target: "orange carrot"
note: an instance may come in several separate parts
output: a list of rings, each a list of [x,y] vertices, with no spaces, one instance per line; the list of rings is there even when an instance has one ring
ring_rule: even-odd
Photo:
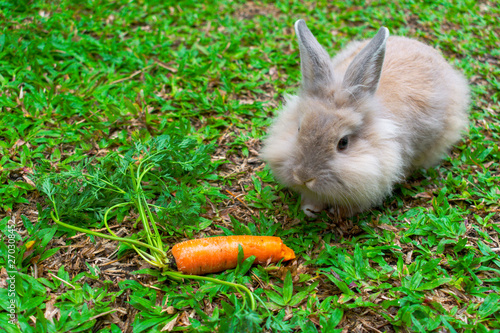
[[[286,246],[279,237],[265,236],[221,236],[190,240],[174,245],[172,251],[174,257],[179,271],[188,274],[205,274],[218,272],[237,267],[238,243],[242,246],[244,260],[252,255],[256,256],[254,263],[264,264],[268,262],[275,263],[282,259],[286,261],[295,258],[294,251]]]

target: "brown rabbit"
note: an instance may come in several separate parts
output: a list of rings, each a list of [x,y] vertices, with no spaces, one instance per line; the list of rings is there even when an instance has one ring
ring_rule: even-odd
[[[344,216],[350,216],[380,203],[391,192],[394,185],[415,169],[435,165],[459,139],[468,122],[469,89],[466,79],[449,65],[438,51],[418,41],[402,37],[389,37],[388,29],[383,26],[372,40],[353,42],[332,59],[317,41],[308,28],[304,20],[298,20],[294,25],[299,42],[302,78],[302,86],[297,96],[286,96],[286,103],[270,128],[261,153],[262,158],[267,162],[278,181],[301,194],[302,208],[307,215],[311,216],[327,207]]]

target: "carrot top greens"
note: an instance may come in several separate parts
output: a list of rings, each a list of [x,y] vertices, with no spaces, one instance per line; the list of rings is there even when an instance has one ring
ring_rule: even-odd
[[[254,311],[256,306],[255,299],[251,291],[244,285],[209,277],[193,276],[170,270],[171,261],[167,255],[168,246],[164,242],[166,235],[195,228],[203,228],[209,220],[199,221],[199,210],[205,198],[193,195],[193,200],[178,202],[187,199],[191,196],[189,184],[194,180],[209,179],[214,166],[206,162],[210,155],[211,146],[198,143],[192,138],[180,136],[172,125],[168,135],[162,135],[151,139],[144,143],[136,143],[134,147],[123,154],[111,153],[99,161],[87,160],[79,164],[75,169],[58,173],[47,173],[40,171],[35,177],[41,192],[45,193],[52,206],[51,218],[62,227],[86,234],[120,242],[120,244],[133,248],[147,263],[160,269],[162,275],[175,279],[188,279],[206,281],[234,288],[241,293],[245,302],[248,296],[250,311]],[[134,213],[136,220],[133,227],[141,226],[141,231],[125,237],[119,237],[109,226],[109,221],[113,216],[121,220]],[[98,227],[104,226],[107,233],[98,232],[74,225],[75,219],[89,216],[84,213],[91,213]],[[205,184],[206,190],[200,193],[221,196],[218,191]],[[186,211],[176,208],[176,204],[180,206],[192,206],[191,210]],[[239,245],[239,263],[243,262],[242,249]],[[253,263],[255,256],[247,257],[245,263]],[[170,219],[178,222],[173,224],[168,223]],[[186,191],[179,194],[179,189]]]
[[[189,234],[194,230],[199,230],[209,225],[211,221],[200,216],[202,205],[206,204],[207,196],[221,197],[219,190],[209,185],[208,181],[217,165],[209,162],[213,146],[200,144],[192,137],[181,135],[182,130],[171,126],[165,130],[170,134],[161,135],[144,143],[137,142],[132,148],[121,153],[111,152],[101,159],[86,159],[58,173],[50,173],[50,164],[47,162],[37,169],[37,181],[42,191],[50,198],[58,220],[83,218],[89,223],[101,227],[105,226],[108,220],[115,217],[121,222],[133,206],[144,227],[144,236],[149,237],[158,245],[158,228],[152,221],[153,213],[166,232],[172,234],[180,230]],[[195,190],[194,185],[199,185]]]

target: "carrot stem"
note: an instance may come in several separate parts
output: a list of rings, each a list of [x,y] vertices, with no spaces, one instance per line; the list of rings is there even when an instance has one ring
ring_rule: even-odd
[[[154,221],[154,217],[150,209],[142,190],[141,183],[143,178],[154,166],[154,164],[148,164],[141,173],[141,169],[144,161],[148,160],[144,158],[139,164],[137,168],[137,178],[134,177],[132,166],[130,168],[135,190],[139,195],[137,202],[142,222],[147,235],[148,243],[153,245],[161,249],[163,249],[161,238],[158,230]],[[152,233],[151,228],[153,231]]]
[[[61,221],[56,216],[53,211],[50,213],[53,220],[58,224],[69,229],[70,229],[95,236],[107,239],[123,242],[128,244],[147,248],[165,257],[166,259],[166,254],[164,251],[146,243],[132,239],[118,237],[101,233],[67,224]]]
[[[163,248],[160,234],[159,233],[158,229],[155,222],[155,218],[152,212],[143,195],[142,196],[142,197],[144,201],[146,209],[146,212],[149,217],[149,221],[154,231],[153,240],[156,246],[160,248]]]
[[[245,286],[241,284],[234,283],[206,276],[188,275],[177,272],[170,271],[166,271],[162,274],[177,279],[188,279],[206,281],[215,283],[231,287],[236,289],[243,297],[244,302],[246,302],[245,297],[245,292],[248,297],[250,304],[250,308],[255,311],[256,307],[256,304],[254,296],[252,292]]]
[[[126,192],[122,189],[111,183],[105,180],[101,179],[99,180],[109,186],[108,190],[119,193],[126,194]],[[83,174],[84,177],[95,179],[96,177],[93,176],[88,174]],[[102,187],[94,184],[92,185],[100,189],[107,189],[104,187]]]
[[[116,208],[124,206],[131,204],[130,202],[122,202],[124,203],[117,204],[107,209],[104,215],[103,221],[105,225],[106,228],[110,234],[116,237],[118,237],[109,227],[108,223],[106,222],[108,221],[107,216],[109,212]]]

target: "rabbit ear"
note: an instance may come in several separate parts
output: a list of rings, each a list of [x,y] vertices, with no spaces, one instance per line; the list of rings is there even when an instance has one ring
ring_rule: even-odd
[[[318,96],[324,96],[328,92],[327,87],[331,85],[334,81],[333,74],[333,68],[329,55],[319,43],[308,28],[304,20],[301,19],[295,22],[295,29],[299,44],[301,64],[302,80],[302,87],[307,93]]]
[[[343,87],[348,90],[355,100],[361,99],[375,93],[377,89],[380,77],[385,54],[386,45],[386,41],[389,35],[388,28],[382,27],[375,36],[355,57],[349,66],[344,76]]]

